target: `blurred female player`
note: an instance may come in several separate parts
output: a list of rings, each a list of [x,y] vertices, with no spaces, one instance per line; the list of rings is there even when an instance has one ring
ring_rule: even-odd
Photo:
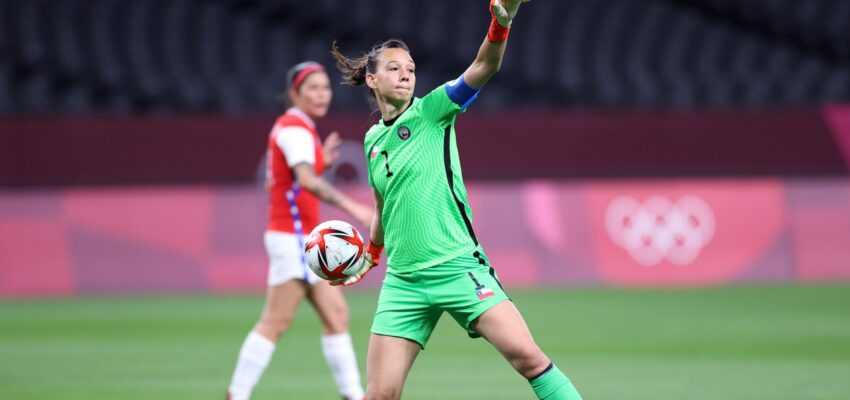
[[[324,283],[306,265],[303,256],[303,233],[309,233],[319,222],[319,200],[323,201],[349,213],[356,221],[368,227],[374,217],[372,209],[349,198],[337,190],[321,177],[323,169],[331,164],[339,154],[340,139],[336,132],[332,133],[322,146],[314,123],[327,114],[332,96],[329,78],[321,65],[314,62],[303,62],[291,68],[287,75],[287,95],[291,106],[276,122],[270,133],[267,152],[266,187],[270,194],[269,223],[263,239],[270,261],[266,302],[260,319],[243,343],[228,392],[228,398],[234,400],[248,399],[271,359],[277,340],[288,328],[302,299],[307,298],[318,312],[323,328],[322,345],[324,353],[342,397],[360,400],[363,394],[357,363],[348,331],[348,308],[339,288]]]
[[[345,280],[331,283],[347,285],[358,281],[378,262],[384,243],[387,249],[388,267],[372,328],[367,360],[367,399],[400,399],[406,377],[419,351],[424,348],[442,312],[446,311],[474,337],[484,336],[530,384],[539,399],[581,399],[569,380],[536,345],[522,317],[501,286],[473,231],[455,140],[454,119],[471,104],[481,88],[500,68],[511,23],[523,0],[491,0],[492,20],[489,31],[474,61],[460,77],[437,88],[421,99],[413,97],[416,78],[415,65],[406,45],[401,40],[390,40],[376,46],[359,58],[346,58],[334,44],[332,51],[347,84],[368,86],[383,118],[366,133],[364,144],[376,206],[367,253],[370,263],[364,263],[364,268]]]

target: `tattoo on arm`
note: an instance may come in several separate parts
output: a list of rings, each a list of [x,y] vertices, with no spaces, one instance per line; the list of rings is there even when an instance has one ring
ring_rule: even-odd
[[[315,184],[311,191],[318,197],[323,201],[329,204],[334,206],[338,205],[339,199],[339,195],[338,191],[322,178],[316,177]]]
[[[306,163],[302,163],[293,167],[293,173],[296,180],[300,182],[302,188],[311,192],[321,200],[336,207],[340,201],[340,193],[326,181],[319,176],[315,175],[311,165]]]

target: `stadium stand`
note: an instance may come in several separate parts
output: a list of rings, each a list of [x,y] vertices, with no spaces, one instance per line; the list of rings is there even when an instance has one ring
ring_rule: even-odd
[[[467,65],[487,22],[486,10],[473,2],[433,1],[425,2],[316,0],[309,2],[262,0],[62,0],[1,0],[0,5],[0,114],[217,112],[237,114],[278,110],[282,73],[293,62],[307,58],[330,64],[329,45],[336,38],[345,52],[355,52],[389,36],[408,39],[423,73],[418,77],[420,91],[453,77]],[[798,106],[850,101],[850,2],[843,0],[575,0],[543,1],[522,11],[524,28],[513,33],[517,55],[506,60],[504,67],[511,79],[481,98],[482,107],[634,107],[653,108]],[[336,108],[365,108],[362,90],[338,90]],[[451,14],[438,3],[453,3]],[[480,11],[481,18],[468,18]]]

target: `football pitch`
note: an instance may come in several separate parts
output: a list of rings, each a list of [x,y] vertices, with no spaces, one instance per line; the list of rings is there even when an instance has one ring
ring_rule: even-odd
[[[850,285],[783,286],[761,285],[682,290],[654,290],[582,289],[508,290],[529,324],[539,344],[579,388],[585,399],[725,399],[850,399]],[[263,299],[257,295],[171,295],[167,296],[122,296],[0,301],[0,399],[223,399],[241,341],[259,314]],[[415,364],[405,390],[404,399],[529,399],[534,397],[527,383],[482,339],[472,340],[446,315]],[[255,391],[255,399],[338,399],[319,345],[319,323],[314,313],[304,304],[288,334],[283,337],[269,369]],[[376,292],[349,291],[353,339],[364,371],[368,332],[376,301]]]

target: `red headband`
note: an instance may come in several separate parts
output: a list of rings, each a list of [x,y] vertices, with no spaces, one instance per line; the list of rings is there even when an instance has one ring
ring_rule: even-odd
[[[297,93],[299,89],[305,78],[310,74],[314,72],[325,72],[324,67],[319,64],[314,64],[309,66],[298,72],[298,73],[293,81],[292,85],[292,89]]]

